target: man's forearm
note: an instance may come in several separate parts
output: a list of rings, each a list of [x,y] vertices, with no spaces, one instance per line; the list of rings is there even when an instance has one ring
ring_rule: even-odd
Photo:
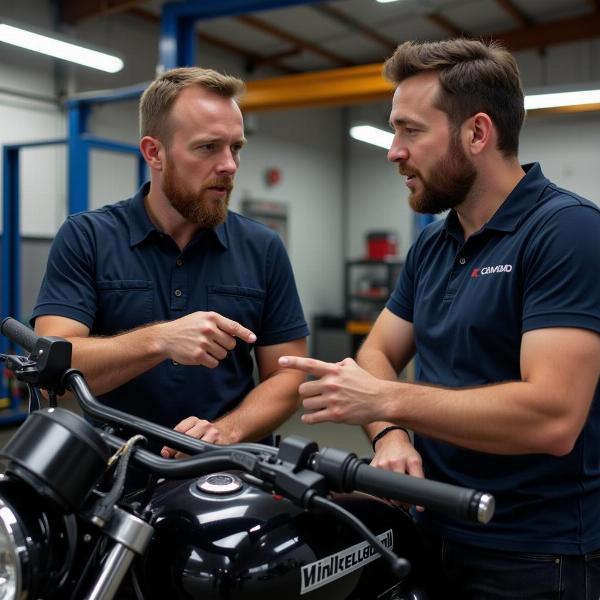
[[[165,358],[162,354],[156,341],[154,325],[131,331],[120,335],[109,337],[78,337],[68,338],[73,346],[73,367],[81,371],[84,375],[94,394],[99,395],[112,390],[120,386],[157,365]]]
[[[518,381],[473,388],[451,389],[399,382],[385,384],[384,398],[379,414],[382,418],[407,427],[423,435],[482,452],[501,454],[543,453],[561,455],[569,452],[585,419],[574,420],[567,403],[559,399],[559,393],[555,402],[547,402],[550,391],[528,382]]]
[[[218,429],[222,429],[233,443],[244,441],[253,442],[258,441],[272,433],[296,411],[300,404],[298,393],[298,387],[304,379],[303,375],[291,370],[286,369],[276,373],[255,387],[246,397],[238,407],[214,422]]]
[[[383,352],[366,346],[359,351],[356,360],[357,364],[377,378],[392,381],[397,381],[397,373]],[[362,426],[370,441],[378,434],[393,423],[385,421],[377,421]]]

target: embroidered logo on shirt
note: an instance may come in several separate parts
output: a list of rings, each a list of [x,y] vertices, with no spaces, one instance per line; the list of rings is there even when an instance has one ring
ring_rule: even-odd
[[[504,265],[499,265],[480,268],[474,268],[471,273],[471,278],[478,278],[481,276],[499,273],[506,273],[511,272],[513,267],[509,263]]]

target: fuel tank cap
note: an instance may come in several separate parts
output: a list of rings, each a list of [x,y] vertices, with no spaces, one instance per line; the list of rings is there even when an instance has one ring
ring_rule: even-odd
[[[196,483],[197,489],[207,494],[220,495],[234,494],[243,488],[242,480],[235,475],[225,472],[220,472],[207,475],[200,478]]]

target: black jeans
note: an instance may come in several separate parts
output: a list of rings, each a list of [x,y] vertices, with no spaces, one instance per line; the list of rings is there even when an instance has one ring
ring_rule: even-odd
[[[425,568],[432,600],[600,600],[600,550],[584,555],[558,555],[497,551],[444,540],[422,532],[427,559]]]

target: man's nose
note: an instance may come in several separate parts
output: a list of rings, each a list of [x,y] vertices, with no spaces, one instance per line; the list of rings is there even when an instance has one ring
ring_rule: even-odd
[[[219,173],[234,175],[237,170],[238,166],[238,162],[237,158],[234,154],[231,149],[228,148],[223,151],[218,164],[217,167]]]
[[[401,143],[397,136],[395,136],[392,142],[392,144],[388,152],[387,157],[390,162],[400,162],[408,160],[408,150],[405,145]]]

